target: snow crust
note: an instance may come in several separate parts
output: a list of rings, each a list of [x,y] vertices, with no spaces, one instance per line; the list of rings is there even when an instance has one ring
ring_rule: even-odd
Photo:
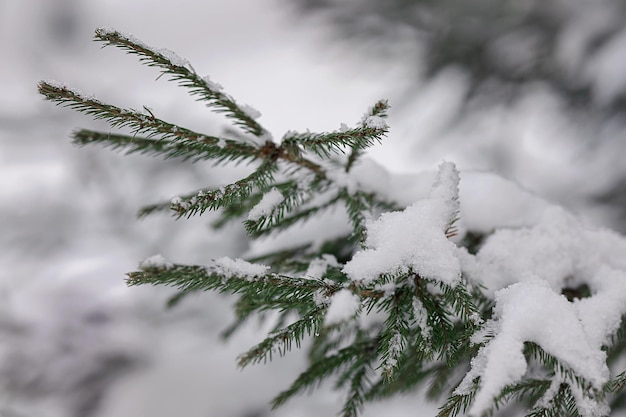
[[[353,317],[357,312],[360,306],[360,298],[347,289],[342,289],[332,296],[325,318],[325,324],[327,326],[340,323]]]
[[[248,220],[255,221],[260,219],[261,217],[268,216],[278,204],[284,200],[282,193],[278,189],[274,188],[266,193],[258,203],[251,209],[248,216]]]
[[[450,285],[458,283],[461,273],[460,263],[456,255],[456,245],[445,236],[446,230],[459,211],[458,200],[459,175],[454,164],[446,162],[440,165],[436,180],[427,198],[416,202],[403,211],[382,214],[377,220],[368,222],[367,229],[366,249],[357,252],[342,270],[350,279],[367,283],[374,280],[383,274],[394,274],[407,273],[411,270],[421,276],[438,280]]]

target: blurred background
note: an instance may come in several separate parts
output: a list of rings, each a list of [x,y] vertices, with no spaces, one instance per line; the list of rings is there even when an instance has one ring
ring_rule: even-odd
[[[91,42],[94,28],[105,25],[134,35],[149,45],[171,49],[189,60],[197,72],[223,85],[238,101],[251,104],[263,113],[260,122],[279,138],[287,130],[335,131],[341,123],[354,124],[374,101],[386,97],[392,106],[389,137],[370,154],[393,172],[415,172],[431,169],[444,159],[454,161],[463,170],[492,170],[550,201],[564,205],[590,223],[626,233],[626,129],[626,4],[618,0],[509,0],[228,0],[151,2],[147,0],[0,0],[0,416],[23,417],[206,416],[269,417],[268,401],[302,371],[305,357],[296,351],[273,363],[238,371],[235,357],[263,338],[263,329],[253,322],[226,343],[218,337],[231,321],[230,299],[211,294],[196,294],[169,311],[164,306],[172,291],[160,288],[126,288],[123,274],[136,268],[138,261],[157,253],[182,263],[202,263],[212,257],[241,255],[248,248],[243,229],[236,224],[219,233],[209,230],[210,216],[177,222],[164,215],[138,221],[134,215],[142,205],[238,178],[238,169],[123,156],[98,148],[73,148],[67,136],[77,127],[108,130],[108,126],[42,100],[35,91],[38,80],[58,80],[115,105],[139,109],[148,105],[156,116],[210,134],[220,134],[227,123],[187,96],[185,92],[121,51]],[[275,416],[332,416],[340,409],[341,394],[324,387],[277,410]],[[422,404],[418,394],[367,407],[364,416],[435,415],[436,404]]]

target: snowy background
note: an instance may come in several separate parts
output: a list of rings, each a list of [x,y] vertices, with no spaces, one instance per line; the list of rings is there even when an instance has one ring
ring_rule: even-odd
[[[211,294],[194,295],[172,311],[163,307],[171,292],[158,288],[126,288],[123,274],[136,268],[139,261],[158,252],[181,263],[202,263],[213,256],[235,256],[247,250],[243,230],[236,226],[217,234],[207,228],[208,218],[176,222],[165,216],[138,221],[134,216],[140,205],[169,198],[179,193],[236,179],[238,170],[122,156],[97,148],[74,149],[67,139],[73,128],[82,127],[107,130],[106,126],[43,101],[36,93],[36,83],[44,78],[65,81],[82,91],[124,107],[148,106],[160,117],[208,133],[219,133],[226,123],[174,86],[121,51],[91,43],[94,28],[106,25],[134,35],[150,45],[172,49],[191,62],[198,73],[209,75],[240,102],[251,104],[264,114],[259,121],[278,137],[289,129],[322,131],[357,122],[366,108],[382,97],[392,104],[389,139],[371,155],[393,171],[410,172],[433,169],[443,158],[456,162],[461,170],[493,170],[552,202],[563,204],[587,222],[626,231],[623,179],[626,175],[623,112],[618,105],[625,87],[626,36],[620,7],[610,0],[594,6],[593,14],[577,2],[550,2],[563,23],[554,55],[564,64],[560,70],[590,87],[591,102],[581,111],[547,81],[531,80],[511,96],[496,82],[482,87],[483,94],[467,94],[477,83],[462,65],[447,65],[428,75],[423,64],[427,54],[415,28],[405,23],[396,25],[367,14],[365,36],[341,14],[357,15],[359,1],[324,2],[328,7],[315,7],[315,1],[227,0],[165,2],[106,0],[0,0],[0,312],[0,416],[48,417],[183,416],[259,417],[269,415],[267,401],[289,384],[302,368],[304,357],[296,352],[271,364],[237,370],[235,357],[262,338],[263,330],[251,324],[226,344],[217,335],[229,324],[231,300]],[[309,397],[301,397],[274,413],[278,416],[334,415],[341,405],[341,395],[324,388]],[[436,405],[421,403],[417,395],[367,407],[365,415],[410,416],[435,414]],[[533,58],[533,39],[529,34],[504,47],[514,63]],[[583,53],[599,31],[609,25],[614,29],[592,53]]]

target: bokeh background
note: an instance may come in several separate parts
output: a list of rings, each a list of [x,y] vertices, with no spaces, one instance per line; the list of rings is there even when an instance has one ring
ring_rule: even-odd
[[[251,323],[226,343],[218,337],[231,321],[230,299],[212,294],[196,294],[169,311],[164,306],[172,291],[160,288],[126,288],[123,276],[145,258],[158,252],[178,262],[201,263],[212,257],[241,255],[249,247],[242,228],[236,224],[218,233],[209,229],[210,216],[177,222],[166,216],[137,220],[134,213],[144,204],[167,199],[179,193],[234,180],[240,169],[122,156],[100,148],[73,148],[67,136],[77,127],[107,130],[108,126],[43,101],[35,92],[38,80],[61,80],[84,92],[123,107],[149,106],[157,116],[211,134],[220,134],[228,123],[188,97],[185,92],[123,52],[91,42],[94,28],[106,25],[132,34],[152,46],[169,48],[191,61],[196,71],[222,84],[238,101],[251,104],[264,114],[259,121],[278,137],[288,130],[326,131],[357,122],[365,110],[379,98],[388,98],[392,106],[389,137],[369,155],[394,172],[415,172],[431,169],[444,159],[454,161],[463,170],[492,170],[546,199],[564,205],[590,223],[626,233],[626,125],[626,4],[618,0],[464,0],[186,0],[157,2],[145,0],[0,0],[0,416],[31,417],[195,416],[269,417],[268,401],[296,377],[304,365],[304,356],[297,351],[271,364],[238,370],[235,357],[263,337],[263,324]],[[306,416],[335,415],[343,397],[325,385],[319,391],[291,402],[273,416]],[[435,415],[436,404],[424,404],[416,394],[367,407],[364,416]]]

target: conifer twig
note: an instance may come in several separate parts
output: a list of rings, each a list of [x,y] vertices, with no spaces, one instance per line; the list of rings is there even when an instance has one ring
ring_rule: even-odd
[[[261,137],[267,134],[266,130],[255,120],[251,111],[246,111],[228,95],[222,92],[219,85],[199,76],[189,68],[188,62],[179,58],[169,50],[152,48],[130,35],[114,30],[103,28],[98,28],[95,34],[96,40],[121,48],[132,54],[138,55],[140,60],[148,65],[160,68],[163,73],[169,75],[182,86],[190,89],[191,94],[200,97],[197,99],[206,101],[219,112],[223,113],[245,131],[257,137]]]

